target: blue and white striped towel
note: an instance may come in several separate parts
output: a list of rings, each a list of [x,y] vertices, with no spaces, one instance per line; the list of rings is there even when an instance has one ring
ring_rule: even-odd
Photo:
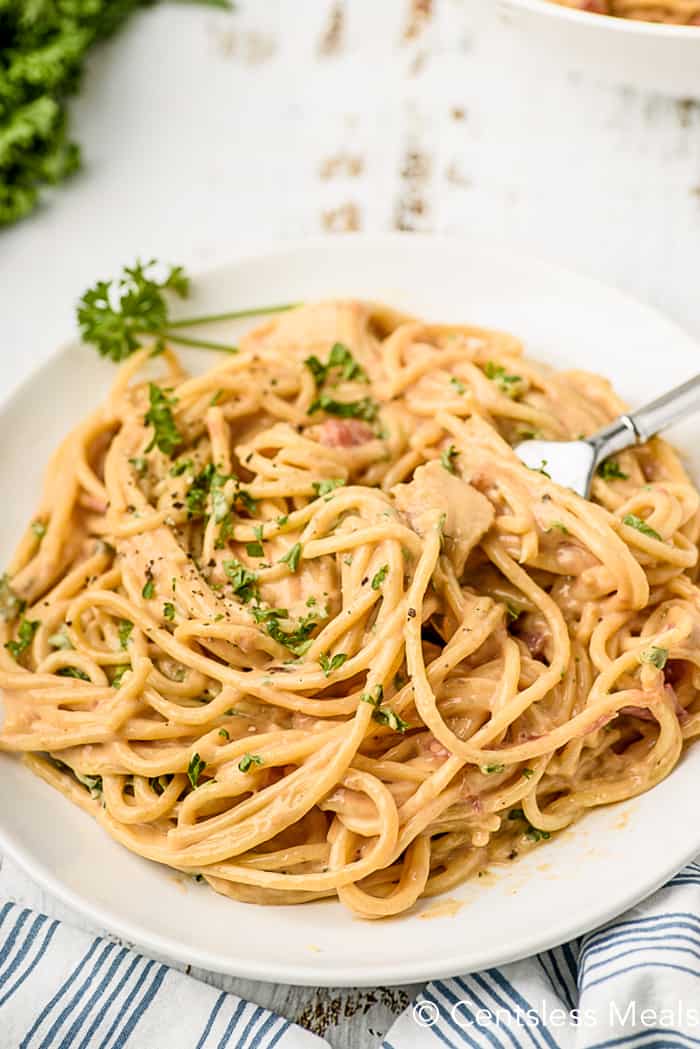
[[[621,1049],[684,1049],[700,1045],[700,862],[691,863],[652,898],[605,927],[564,946],[510,966],[430,984],[389,1030],[382,1049]],[[280,1017],[104,939],[93,937],[14,904],[0,906],[0,1049],[322,1049],[327,1043]]]

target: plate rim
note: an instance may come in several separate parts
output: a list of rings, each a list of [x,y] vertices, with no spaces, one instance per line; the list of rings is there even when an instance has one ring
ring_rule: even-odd
[[[368,962],[366,970],[359,972],[354,964],[346,968],[334,964],[331,971],[322,954],[297,973],[292,962],[281,962],[272,957],[263,961],[222,955],[140,927],[105,904],[93,903],[60,879],[4,825],[0,811],[0,848],[31,878],[57,899],[80,913],[101,930],[106,930],[168,961],[176,961],[240,978],[302,986],[390,986],[444,978],[475,969],[455,954],[445,958],[416,961]],[[420,241],[458,251],[467,249],[497,257],[505,252],[520,265],[535,264],[541,269],[587,283],[591,290],[611,294],[635,308],[640,316],[645,313],[659,319],[683,342],[697,346],[697,340],[672,318],[628,292],[588,274],[531,253],[522,252],[505,239],[423,233],[352,233],[280,240],[251,247],[216,264],[193,272],[193,283],[206,280],[219,272],[320,247],[361,244],[368,251],[377,246]],[[507,964],[553,947],[600,926],[647,898],[699,852],[700,830],[697,843],[688,847],[680,864],[677,857],[637,884],[634,892],[626,896],[623,907],[619,902],[600,908],[595,925],[584,919],[577,921],[573,914],[564,934],[560,925],[555,935],[529,935],[527,944],[517,943],[511,948],[496,947],[483,951],[480,969]],[[63,341],[0,399],[0,414],[4,413],[41,374],[79,341],[76,334]],[[3,758],[21,760],[18,755],[2,754]]]

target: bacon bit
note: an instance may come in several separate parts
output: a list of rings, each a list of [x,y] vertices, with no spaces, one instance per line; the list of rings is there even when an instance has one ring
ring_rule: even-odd
[[[587,735],[603,727],[614,719],[618,715],[616,714],[601,715],[582,735]],[[619,711],[620,714],[623,711]]]
[[[621,708],[618,713],[636,717],[641,720],[648,721],[654,721],[658,719],[648,707],[644,707],[631,705]],[[679,701],[675,690],[672,686],[668,684],[664,686],[664,693],[673,705],[674,711],[679,721],[683,723],[688,717],[687,711],[683,707]]]
[[[335,419],[327,419],[319,426],[319,439],[321,444],[330,447],[355,447],[366,443],[372,439],[374,435],[370,425],[360,420],[351,419],[347,420]]]
[[[449,750],[438,740],[431,734],[429,734],[427,745],[427,750],[433,755],[442,760],[447,759],[450,755]]]
[[[537,658],[545,654],[547,637],[543,632],[536,631],[524,632],[518,636],[524,642],[533,658]]]
[[[108,508],[108,503],[92,495],[84,494],[81,498],[80,502],[83,507],[99,514],[105,514]]]
[[[683,678],[685,666],[683,660],[668,660],[663,670],[665,683],[672,686],[678,684]]]
[[[622,715],[632,716],[644,721],[655,721],[656,719],[649,708],[637,706],[627,706],[619,709],[619,714]]]

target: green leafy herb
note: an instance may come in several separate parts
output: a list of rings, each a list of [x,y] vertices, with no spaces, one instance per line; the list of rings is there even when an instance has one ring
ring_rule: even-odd
[[[40,621],[32,621],[22,618],[18,628],[18,639],[9,641],[5,643],[5,647],[17,661],[31,644],[35,634],[40,624]]]
[[[637,530],[642,534],[659,541],[663,541],[661,535],[647,524],[645,520],[633,514],[629,513],[624,516],[622,520],[624,524]]]
[[[198,786],[200,777],[205,768],[207,763],[201,759],[199,753],[194,753],[189,763],[187,774],[190,782],[193,789]]]
[[[357,418],[370,422],[376,419],[379,407],[375,401],[368,397],[364,397],[357,401],[344,402],[338,401],[323,392],[311,405],[308,410],[309,415],[313,414],[318,411],[323,411],[330,415],[345,418]]]
[[[447,449],[442,452],[440,459],[441,464],[445,470],[452,474],[456,473],[454,462],[459,453],[454,445],[450,445]]]
[[[526,838],[533,842],[537,842],[545,840],[549,840],[551,836],[550,832],[541,830],[537,828],[530,826],[529,830],[526,833]]]
[[[450,383],[456,390],[458,394],[463,395],[466,391],[466,387],[457,377],[453,376],[450,379]]]
[[[126,665],[119,665],[114,668],[114,675],[111,682],[111,686],[114,688],[118,688],[122,686],[123,679],[126,673],[132,669],[127,663]]]
[[[404,733],[409,726],[391,707],[387,707],[381,706],[384,694],[382,685],[377,685],[372,692],[361,694],[361,701],[369,704],[374,708],[372,714],[373,719],[380,724],[385,725],[395,731]]]
[[[521,771],[522,776],[527,779],[531,778],[535,775],[535,771],[530,768],[523,768]]]
[[[236,559],[232,559],[223,562],[224,571],[231,583],[233,591],[245,604],[257,596],[257,582],[258,578],[257,574],[249,570],[240,562]]]
[[[61,650],[65,649],[69,650],[74,647],[66,633],[65,623],[53,634],[48,637],[48,644],[53,648]]]
[[[517,384],[523,382],[522,377],[515,375],[509,375],[504,367],[497,365],[492,361],[488,361],[484,368],[484,372],[487,378],[496,383],[504,394],[513,399],[517,398],[519,392],[516,388]]]
[[[0,615],[4,620],[9,621],[14,619],[23,612],[26,606],[26,602],[16,594],[10,584],[8,575],[5,573],[0,578]]]
[[[353,380],[367,382],[368,378],[364,370],[355,359],[349,349],[340,342],[333,344],[327,363],[323,364],[317,356],[311,356],[303,362],[313,374],[317,387],[322,386],[328,379],[329,375],[334,369],[338,369],[340,379],[347,380]]]
[[[288,521],[288,515],[280,515],[276,520],[277,526],[283,527]]]
[[[144,477],[148,471],[148,463],[145,457],[140,456],[129,458],[128,461],[133,467],[139,477]]]
[[[283,557],[279,559],[279,563],[286,563],[292,573],[297,573],[302,552],[302,544],[298,542],[293,545]]]
[[[257,540],[246,543],[246,550],[249,556],[254,557],[264,557],[264,550],[262,544],[259,540]]]
[[[163,608],[163,614],[166,619],[171,622],[174,621],[176,612],[174,604],[171,602],[165,602]]]
[[[389,565],[385,564],[376,572],[371,581],[371,587],[374,591],[379,590],[389,571]]]
[[[81,784],[87,788],[90,794],[93,799],[98,799],[101,795],[103,791],[103,781],[101,776],[97,775],[90,775],[82,774],[73,769],[73,773],[75,777]]]
[[[556,530],[560,531],[562,534],[567,535],[569,534],[569,530],[562,522],[558,521],[552,521],[546,532],[550,532]]]
[[[170,266],[162,279],[154,275],[155,259],[144,264],[137,260],[133,266],[125,268],[118,280],[100,281],[85,292],[78,306],[77,317],[83,339],[96,347],[100,354],[116,362],[124,360],[139,347],[141,335],[161,335],[165,331],[168,319],[168,305],[164,292],[170,291],[182,298],[188,296],[189,280],[181,266]]]
[[[149,397],[150,407],[144,418],[144,424],[153,426],[153,436],[145,451],[150,452],[155,446],[167,456],[171,456],[176,449],[182,444],[183,438],[175,422],[172,409],[177,402],[175,398],[169,397],[167,393],[154,383],[150,382],[149,387]]]
[[[72,666],[64,666],[57,671],[58,676],[80,679],[89,682],[90,680],[89,675],[85,673],[82,669]]]
[[[613,459],[607,459],[598,466],[597,471],[598,475],[607,480],[620,479],[628,479],[629,475],[623,472],[617,461]]]
[[[501,773],[505,770],[505,764],[493,763],[481,767],[481,772],[485,774],[494,774]]]
[[[547,472],[546,467],[548,465],[547,460],[542,460],[539,467],[530,467],[534,472],[538,472],[547,478],[551,480],[551,475]]]
[[[318,497],[327,495],[337,488],[345,485],[345,480],[341,478],[330,478],[317,482],[313,482],[312,487]]]
[[[319,657],[319,664],[325,676],[329,677],[331,673],[342,666],[348,658],[347,654],[343,653],[338,653],[329,658],[328,654],[322,653]]]
[[[513,622],[517,620],[522,614],[522,610],[517,608],[510,602],[506,602],[506,611],[507,617],[509,622]]]
[[[639,658],[641,663],[648,663],[653,665],[660,670],[664,668],[667,662],[669,654],[668,649],[658,646],[653,646],[641,652]]]
[[[155,586],[153,578],[151,575],[148,575],[146,581],[142,590],[142,597],[147,600],[149,600],[153,598],[155,594]]]
[[[39,520],[35,520],[32,524],[31,527],[33,534],[40,539],[45,535],[47,529],[45,523]]]
[[[514,808],[509,812],[508,818],[510,821],[523,820],[525,819],[524,811],[520,808]]]
[[[128,620],[120,620],[118,627],[118,635],[120,647],[124,651],[127,647],[129,639],[133,630],[133,623]]]
[[[189,457],[178,461],[172,466],[169,472],[171,476],[180,476],[193,468],[193,461]]]
[[[245,753],[238,763],[238,769],[243,773],[248,773],[253,766],[262,766],[264,762],[263,758],[258,755]]]
[[[221,728],[218,733],[218,735],[227,740],[229,740],[230,736],[229,732],[225,728]]]

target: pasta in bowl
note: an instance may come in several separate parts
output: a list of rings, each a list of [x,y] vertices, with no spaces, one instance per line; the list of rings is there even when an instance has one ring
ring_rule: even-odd
[[[511,446],[527,435],[572,437],[593,432],[623,409],[606,380],[580,371],[556,372],[527,359],[516,337],[483,328],[423,323],[384,306],[352,300],[301,306],[263,324],[241,340],[240,350],[201,376],[189,377],[169,347],[154,360],[146,347],[123,364],[107,402],[65,439],[50,463],[44,495],[3,581],[4,645],[0,673],[6,712],[0,748],[24,753],[30,768],[90,813],[117,842],[152,860],[203,879],[217,892],[246,902],[292,904],[333,896],[365,919],[395,915],[496,863],[509,863],[567,827],[588,809],[641,794],[667,776],[698,729],[696,656],[700,603],[696,584],[698,494],[673,450],[658,438],[605,463],[587,501],[519,463]]]
[[[553,0],[551,1],[574,10],[651,22],[657,22],[675,25],[700,26],[700,4],[695,0]]]

